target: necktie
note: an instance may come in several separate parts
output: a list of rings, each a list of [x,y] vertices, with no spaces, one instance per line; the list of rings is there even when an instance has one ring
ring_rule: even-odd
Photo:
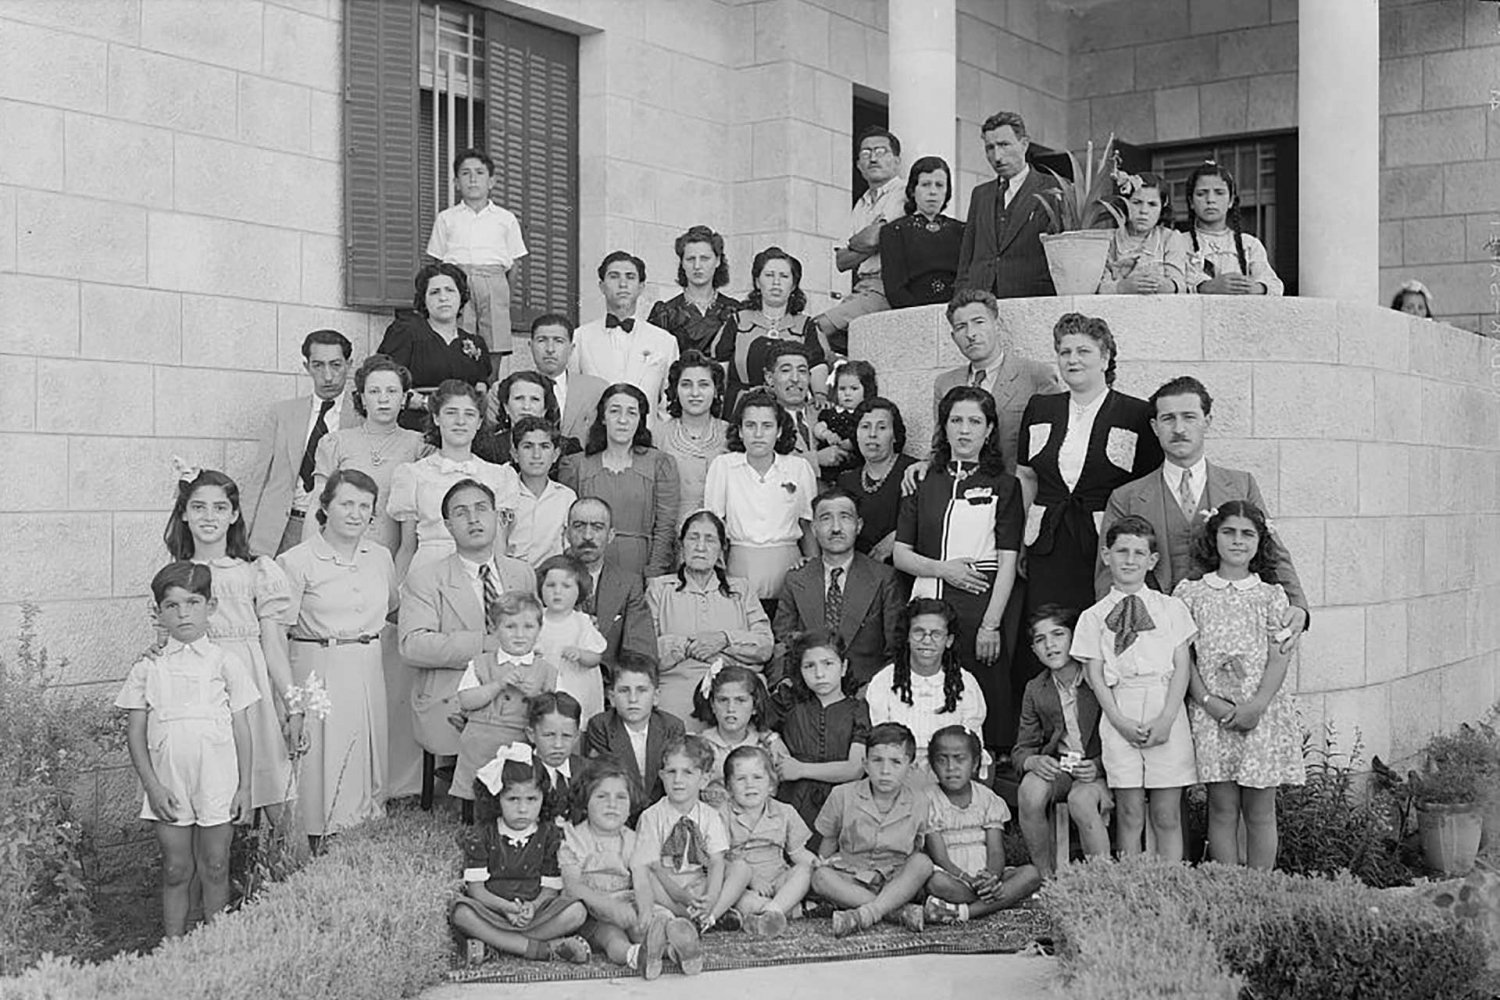
[[[974,372],[971,379],[971,385],[977,388],[982,387],[987,377],[988,372],[982,369]]]
[[[1183,472],[1180,482],[1178,500],[1185,517],[1191,520],[1196,511],[1196,500],[1191,482],[1192,473],[1190,468]]]
[[[997,188],[997,198],[999,210],[1004,211],[1007,207],[1006,202],[1009,186],[1009,179],[1005,178],[999,178]]]
[[[321,402],[320,408],[307,442],[299,467],[299,478],[304,491],[309,492],[313,489],[313,475],[316,451],[319,443],[328,431],[326,417],[336,400],[329,399]]]
[[[1106,616],[1105,626],[1115,633],[1115,651],[1117,656],[1121,655],[1134,643],[1141,632],[1152,630],[1156,627],[1142,599],[1137,594],[1129,594]]]
[[[480,565],[480,575],[483,593],[486,631],[493,632],[495,628],[494,609],[499,597],[499,592],[493,571],[488,563]]]
[[[835,568],[830,571],[830,580],[825,600],[825,627],[831,634],[839,635],[844,599],[840,579],[844,572],[844,568]]]
[[[809,429],[803,414],[799,411],[795,416],[798,433],[804,450],[811,450],[811,442]]]
[[[606,329],[611,329],[618,328],[627,333],[633,332],[634,317],[622,320],[611,314],[606,316],[605,321]]]

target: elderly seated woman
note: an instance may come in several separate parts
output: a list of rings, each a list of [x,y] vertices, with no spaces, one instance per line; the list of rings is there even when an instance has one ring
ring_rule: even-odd
[[[646,596],[659,636],[660,682],[657,707],[684,720],[691,730],[703,726],[693,718],[693,694],[716,659],[760,673],[771,658],[774,640],[770,622],[761,604],[743,579],[728,577],[723,567],[729,540],[723,522],[711,511],[701,510],[688,517],[679,533],[681,558],[676,572],[650,579]]]

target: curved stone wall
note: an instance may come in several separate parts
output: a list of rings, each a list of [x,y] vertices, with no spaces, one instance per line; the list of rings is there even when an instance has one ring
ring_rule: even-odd
[[[1358,726],[1366,754],[1399,760],[1417,751],[1430,733],[1481,717],[1496,700],[1500,660],[1500,341],[1381,308],[1302,298],[1086,296],[1002,301],[1002,318],[1012,332],[1013,348],[1035,358],[1051,358],[1051,326],[1065,312],[1080,311],[1107,319],[1120,347],[1118,389],[1144,397],[1174,374],[1195,374],[1215,398],[1209,460],[1254,472],[1296,562],[1313,607],[1313,622],[1291,676],[1307,724],[1333,723],[1346,747]],[[932,382],[936,374],[965,362],[949,338],[943,307],[931,306],[864,317],[851,330],[851,352],[877,365],[881,391],[902,406],[912,453],[926,453],[933,426]]]

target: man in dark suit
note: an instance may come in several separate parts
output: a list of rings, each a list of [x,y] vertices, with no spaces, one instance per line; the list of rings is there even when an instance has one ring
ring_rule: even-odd
[[[1000,298],[1056,295],[1039,236],[1049,227],[1046,212],[1033,195],[1057,186],[1055,179],[1030,168],[1025,158],[1029,142],[1024,121],[1018,113],[1003,111],[990,116],[981,128],[986,156],[998,179],[977,185],[971,195],[967,221],[960,250],[956,288],[982,288]]]
[[[586,611],[596,617],[597,626],[608,644],[602,659],[608,681],[608,668],[617,661],[623,649],[655,658],[658,654],[657,639],[654,623],[644,597],[642,579],[637,575],[629,574],[604,559],[604,551],[614,536],[611,507],[603,499],[585,496],[574,502],[570,509],[566,526],[568,553],[581,561],[591,575],[591,594]]]
[[[969,361],[969,365],[950,370],[937,376],[934,383],[934,413],[944,394],[958,385],[971,385],[986,389],[994,397],[998,416],[999,438],[1006,472],[1015,475],[1020,425],[1028,401],[1034,394],[1061,392],[1064,388],[1054,363],[1032,360],[1011,349],[1011,338],[1004,322],[1000,320],[997,299],[986,289],[960,287],[946,309],[954,343]]]
[[[1199,379],[1182,375],[1164,384],[1150,397],[1151,423],[1166,456],[1162,468],[1112,491],[1098,532],[1102,538],[1110,525],[1127,515],[1141,515],[1154,525],[1161,555],[1153,572],[1156,587],[1167,594],[1194,569],[1190,546],[1191,534],[1207,512],[1230,500],[1248,500],[1270,517],[1264,499],[1252,473],[1209,464],[1205,457],[1205,437],[1211,426],[1212,398]],[[1282,625],[1290,631],[1281,648],[1289,653],[1310,621],[1307,599],[1286,547],[1273,535],[1275,573],[1291,604]],[[1110,589],[1110,576],[1100,560],[1096,567],[1095,593],[1101,599]]]
[[[826,628],[843,638],[850,671],[860,688],[895,657],[898,642],[897,629],[902,606],[900,587],[894,570],[853,549],[861,527],[856,498],[837,486],[827,488],[812,502],[813,528],[822,555],[787,574],[778,599],[773,631],[783,652],[795,632]],[[783,663],[780,677],[791,677],[800,664]]]
[[[253,467],[243,480],[242,505],[251,550],[258,555],[276,556],[302,541],[305,518],[318,502],[311,494],[317,445],[328,432],[357,425],[361,420],[344,390],[351,367],[352,343],[340,332],[326,329],[309,332],[302,344],[303,367],[312,380],[313,395],[280,402],[272,408],[269,423],[261,437]]]
[[[551,381],[560,409],[559,428],[564,438],[571,438],[586,444],[588,430],[594,419],[598,401],[607,385],[601,378],[579,372],[569,372],[567,368],[573,349],[574,325],[565,315],[550,313],[539,317],[532,323],[531,350],[536,370]]]

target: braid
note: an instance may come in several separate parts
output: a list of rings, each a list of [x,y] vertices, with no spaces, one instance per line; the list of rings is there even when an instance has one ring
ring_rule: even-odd
[[[913,700],[909,651],[903,648],[895,660],[892,684],[892,691],[900,696],[902,702],[909,706],[913,705]]]
[[[715,563],[714,570],[718,580],[720,593],[725,597],[729,597],[733,596],[729,583],[726,570],[723,566]]]
[[[1226,220],[1233,233],[1241,275],[1249,277],[1248,265],[1241,232],[1239,209],[1237,204],[1226,213]]]
[[[943,661],[943,669],[944,681],[943,685],[944,699],[943,707],[939,710],[939,714],[950,713],[954,711],[965,687],[962,669],[958,658],[950,647],[945,653]]]
[[[685,564],[679,562],[676,574],[679,582],[676,591],[681,592],[685,590],[686,581],[685,580]]]

